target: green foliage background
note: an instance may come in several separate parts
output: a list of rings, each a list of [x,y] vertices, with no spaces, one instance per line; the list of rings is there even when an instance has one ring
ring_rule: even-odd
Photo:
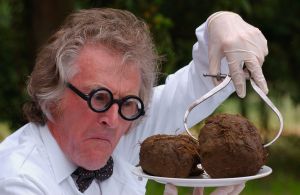
[[[291,101],[285,121],[291,118],[299,124],[300,110],[300,51],[300,1],[296,0],[202,0],[178,0],[174,1],[168,0],[155,0],[149,1],[139,0],[21,0],[0,0],[0,140],[7,135],[7,131],[2,131],[6,125],[10,129],[15,130],[26,122],[22,114],[22,106],[26,99],[26,80],[33,67],[36,53],[43,43],[59,26],[67,14],[76,9],[96,7],[109,7],[127,9],[146,21],[149,25],[157,46],[157,51],[165,58],[161,66],[160,83],[170,74],[190,62],[192,47],[196,40],[195,29],[206,20],[209,15],[217,11],[226,10],[235,12],[242,16],[246,21],[260,29],[268,40],[269,54],[265,60],[263,69],[269,85],[271,99],[280,107],[286,103],[287,96]],[[262,189],[260,182],[249,184],[243,194],[299,194],[298,188],[300,175],[299,170],[299,137],[291,136],[279,141],[272,154],[270,162],[271,167],[280,170],[274,178],[278,180],[263,180],[263,184],[267,184],[268,191],[255,191],[255,189]],[[224,110],[232,110],[250,118],[254,117],[261,128],[268,133],[273,127],[273,120],[263,102],[255,100],[251,94],[252,90],[248,89],[248,96],[242,101],[229,102],[230,107]],[[160,194],[163,186],[153,183],[148,184],[148,194]],[[190,189],[180,188],[180,194],[191,194]],[[281,188],[277,189],[281,182],[285,182]],[[283,188],[291,188],[287,191]],[[298,128],[295,132],[300,132]],[[233,95],[232,99],[237,98]]]
[[[270,89],[270,96],[279,99],[285,96],[290,96],[295,104],[300,103],[300,70],[299,66],[300,62],[300,25],[299,21],[300,15],[300,1],[294,0],[266,0],[262,1],[246,0],[204,0],[200,1],[188,0],[169,1],[157,0],[152,1],[134,0],[115,0],[111,1],[105,0],[68,0],[64,1],[54,0],[50,1],[26,0],[0,0],[0,74],[0,121],[7,122],[14,129],[25,123],[21,110],[22,105],[26,99],[25,85],[27,77],[33,66],[36,52],[49,35],[57,28],[67,14],[74,10],[81,8],[102,7],[112,7],[130,10],[149,24],[159,52],[165,59],[161,67],[161,82],[170,73],[189,63],[191,59],[191,49],[196,40],[194,33],[197,26],[204,22],[209,15],[216,11],[223,10],[233,11],[241,15],[245,20],[261,29],[268,41],[269,49],[269,54],[264,63],[264,71]],[[247,106],[242,102],[239,107],[243,115],[247,115]],[[267,119],[265,107],[261,106],[259,112],[261,116]],[[267,128],[267,124],[263,125]]]

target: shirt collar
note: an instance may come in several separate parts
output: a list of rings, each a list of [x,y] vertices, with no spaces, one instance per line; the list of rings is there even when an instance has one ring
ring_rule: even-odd
[[[40,133],[49,157],[50,162],[57,182],[60,183],[74,172],[77,167],[77,166],[68,159],[67,158],[52,135],[47,125],[43,125],[45,126],[40,127]]]

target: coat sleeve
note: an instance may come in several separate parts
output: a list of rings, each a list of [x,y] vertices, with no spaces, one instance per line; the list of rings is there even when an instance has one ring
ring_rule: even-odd
[[[184,131],[183,117],[187,109],[191,103],[206,93],[214,87],[214,85],[211,78],[202,76],[204,73],[208,73],[209,69],[208,56],[208,51],[206,39],[206,22],[196,29],[197,42],[194,44],[192,54],[193,58],[191,62],[173,74],[169,75],[166,80],[165,84],[155,87],[152,99],[148,110],[145,117],[142,122],[138,127],[122,138],[120,145],[123,154],[133,157],[130,161],[134,163],[138,163],[139,144],[146,138],[154,134],[177,134]],[[227,87],[192,110],[188,119],[188,126],[190,127],[201,121],[212,113],[234,90],[232,83],[230,83]],[[222,59],[222,73],[227,73],[228,71],[226,61]]]

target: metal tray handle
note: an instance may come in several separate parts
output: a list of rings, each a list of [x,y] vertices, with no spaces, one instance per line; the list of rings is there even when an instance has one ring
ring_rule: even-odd
[[[184,126],[187,133],[196,140],[198,139],[192,135],[188,128],[187,124],[187,120],[188,116],[193,109],[198,105],[216,93],[224,88],[230,83],[231,79],[231,78],[228,74],[223,81],[218,85],[198,99],[193,102],[189,107],[186,112],[184,116]],[[280,124],[280,126],[277,134],[269,143],[265,144],[264,143],[264,147],[267,147],[274,143],[279,137],[281,134],[283,130],[283,120],[282,116],[280,112],[275,106],[272,102],[264,93],[255,83],[250,77],[250,81],[251,85],[255,91],[273,111],[277,116],[279,120]]]

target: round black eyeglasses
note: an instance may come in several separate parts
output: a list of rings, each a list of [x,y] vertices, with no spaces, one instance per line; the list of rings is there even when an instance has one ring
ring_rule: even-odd
[[[67,87],[69,88],[75,93],[79,96],[86,101],[91,110],[98,113],[107,111],[114,103],[117,103],[119,107],[118,112],[123,119],[130,121],[134,120],[145,114],[143,101],[138,97],[133,95],[130,95],[120,99],[114,99],[113,96],[112,92],[106,88],[100,88],[92,90],[89,94],[85,94],[75,87],[70,83],[66,83]]]

